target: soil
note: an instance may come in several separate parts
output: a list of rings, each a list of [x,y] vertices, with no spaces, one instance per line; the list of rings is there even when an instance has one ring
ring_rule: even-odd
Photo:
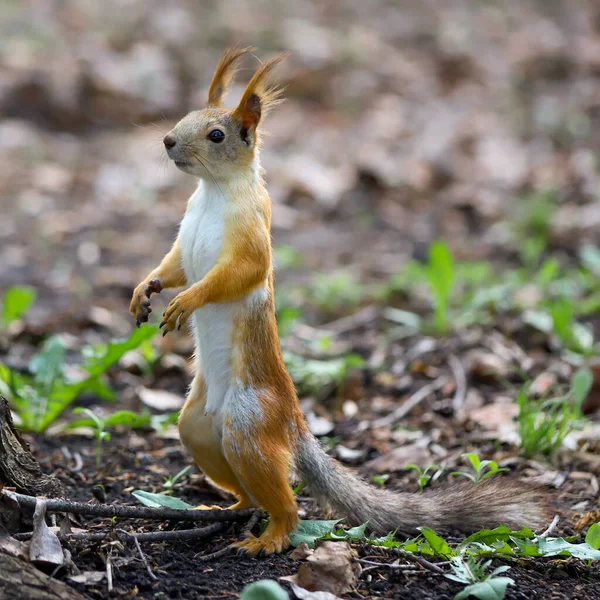
[[[110,521],[80,517],[82,526],[94,532],[105,532],[108,538],[102,542],[77,541],[65,543],[80,571],[105,571],[108,553],[113,565],[114,591],[108,592],[105,580],[95,585],[74,584],[67,579],[67,573],[56,575],[88,598],[197,599],[237,597],[246,585],[261,579],[277,579],[297,572],[300,562],[290,558],[290,550],[280,555],[255,558],[233,555],[217,558],[205,563],[197,560],[199,556],[211,553],[238,539],[243,524],[231,526],[226,533],[208,540],[143,543],[143,552],[157,580],[152,580],[133,545],[120,545],[112,541]],[[118,504],[137,504],[131,493],[135,488],[160,493],[166,475],[174,475],[191,462],[176,440],[166,440],[133,432],[116,436],[103,452],[102,471],[97,474],[94,468],[95,443],[79,436],[37,437],[29,439],[34,453],[45,471],[55,473],[67,489],[70,499],[83,502],[103,501]],[[588,567],[575,559],[510,560],[510,575],[517,584],[508,591],[506,598],[515,600],[550,598],[599,599],[600,566]],[[397,572],[384,567],[362,574],[356,590],[363,598],[452,599],[462,586],[423,569],[415,572]],[[200,475],[188,472],[176,486],[175,495],[191,504],[227,505],[227,501],[214,491]],[[568,483],[558,492],[551,493],[552,506],[562,518],[556,534],[572,535],[577,515],[569,508],[575,498],[582,500],[577,483]],[[117,525],[125,530],[150,531],[178,528],[174,523],[141,523],[122,519]],[[354,544],[360,557],[390,563],[395,557],[382,548],[374,548],[364,544]],[[414,481],[403,474],[391,477],[388,483],[391,489],[414,490]],[[309,517],[323,517],[309,498],[299,497],[300,508]],[[83,459],[83,468],[78,468],[77,453]],[[99,495],[96,487],[103,486],[103,495]],[[508,563],[494,561],[495,566]]]

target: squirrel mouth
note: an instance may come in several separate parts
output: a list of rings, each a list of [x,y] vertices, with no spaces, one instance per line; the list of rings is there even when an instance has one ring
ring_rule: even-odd
[[[187,167],[191,166],[191,163],[187,162],[188,161],[175,160],[174,162],[177,167],[180,168]]]

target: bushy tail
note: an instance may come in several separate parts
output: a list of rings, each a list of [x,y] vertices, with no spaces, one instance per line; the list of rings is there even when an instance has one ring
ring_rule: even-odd
[[[370,530],[383,535],[395,530],[407,535],[417,534],[417,527],[424,526],[439,531],[461,531],[467,533],[504,524],[515,529],[526,527],[536,529],[545,524],[544,498],[539,491],[503,478],[490,479],[475,485],[455,485],[422,494],[396,493],[374,487],[356,476],[325,453],[316,439],[311,434],[304,434],[297,445],[296,467],[301,479],[322,508],[332,509],[336,516],[346,519],[347,524],[357,525],[368,522]]]

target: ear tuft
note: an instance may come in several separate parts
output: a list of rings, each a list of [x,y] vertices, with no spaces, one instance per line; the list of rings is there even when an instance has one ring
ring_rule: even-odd
[[[252,46],[245,48],[233,48],[227,49],[221,57],[218,63],[209,89],[208,98],[208,106],[220,107],[224,96],[230,83],[238,70],[238,65],[240,58],[246,54],[255,50]]]
[[[258,125],[262,117],[283,100],[279,97],[283,90],[272,82],[272,75],[275,68],[281,61],[287,57],[289,53],[285,53],[279,55],[260,66],[248,84],[238,106],[234,112],[234,116],[238,118],[242,123],[242,138],[246,141],[248,130]]]

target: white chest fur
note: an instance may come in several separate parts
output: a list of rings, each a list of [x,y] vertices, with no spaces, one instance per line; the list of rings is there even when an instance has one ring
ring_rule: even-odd
[[[218,187],[201,181],[189,201],[188,208],[180,227],[180,237],[182,264],[189,286],[204,278],[217,261],[223,246],[225,212],[227,203],[226,199]],[[201,372],[205,378],[207,395],[206,412],[212,415],[220,411],[231,382],[231,363],[233,318],[237,303],[209,304],[195,311],[192,320]]]
[[[202,279],[217,261],[223,245],[224,217],[227,200],[217,186],[200,181],[198,187],[190,199],[187,210],[180,227],[180,239],[182,258],[182,265],[190,285]]]

